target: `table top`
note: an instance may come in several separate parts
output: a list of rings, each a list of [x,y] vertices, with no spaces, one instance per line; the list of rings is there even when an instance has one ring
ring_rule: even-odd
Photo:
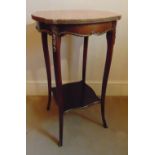
[[[121,15],[119,14],[107,11],[103,11],[89,10],[66,10],[56,11],[52,10],[54,11],[38,11],[33,13],[32,16],[33,19],[39,22],[42,22],[48,24],[82,24],[95,23],[99,23],[113,21],[119,20],[121,17]]]

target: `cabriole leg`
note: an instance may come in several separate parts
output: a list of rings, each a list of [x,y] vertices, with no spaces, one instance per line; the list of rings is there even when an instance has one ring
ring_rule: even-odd
[[[54,68],[55,72],[56,88],[56,99],[58,103],[59,113],[59,144],[57,145],[62,146],[63,140],[63,112],[64,114],[63,105],[64,105],[63,102],[64,102],[63,98],[62,85],[61,68],[60,51],[61,41],[61,37],[59,36],[54,32],[53,31],[52,38],[53,52]]]
[[[101,112],[103,124],[104,128],[107,128],[108,127],[105,119],[105,98],[107,83],[110,69],[112,58],[113,48],[115,40],[115,29],[111,31],[108,31],[106,35],[107,41],[107,52],[105,65],[103,79],[102,86],[101,101]]]
[[[50,63],[50,59],[48,47],[47,34],[47,33],[42,32],[41,36],[42,34],[42,43],[44,55],[45,62],[47,75],[48,85],[48,99],[47,110],[51,109],[50,108],[51,102],[51,86],[52,88],[51,83],[51,72]]]

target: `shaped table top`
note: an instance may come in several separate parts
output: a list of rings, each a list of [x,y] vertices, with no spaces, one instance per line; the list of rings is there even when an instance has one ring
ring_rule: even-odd
[[[33,13],[32,15],[32,19],[36,20],[36,21],[48,24],[80,24],[97,23],[101,23],[106,22],[119,20],[121,17],[121,15],[119,14],[107,11],[103,11],[87,10],[64,10],[60,11],[56,10],[54,11],[50,10],[52,11],[38,11]]]

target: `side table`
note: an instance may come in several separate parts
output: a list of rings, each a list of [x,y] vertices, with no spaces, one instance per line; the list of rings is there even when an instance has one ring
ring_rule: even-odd
[[[82,107],[94,102],[99,101],[101,104],[101,114],[104,128],[107,128],[107,124],[105,118],[105,96],[108,78],[110,68],[112,59],[113,48],[115,40],[116,26],[117,20],[121,19],[121,15],[110,12],[105,11],[83,10],[70,10],[62,11],[38,11],[33,13],[32,17],[37,23],[36,29],[41,32],[43,49],[46,67],[48,84],[48,102],[47,109],[50,110],[51,96],[51,91],[56,99],[58,105],[59,111],[59,146],[62,146],[63,138],[63,115],[65,111],[73,108]],[[82,80],[78,82],[70,83],[66,84],[62,84],[61,68],[60,51],[61,41],[61,37],[67,34],[75,35],[77,36],[84,37],[83,59],[82,76]],[[91,87],[86,84],[86,67],[87,55],[88,41],[88,37],[94,34],[100,35],[106,32],[107,44],[107,50],[105,66],[104,70],[102,86],[101,99],[97,96]],[[56,87],[52,88],[51,83],[51,73],[49,53],[48,46],[47,35],[51,35],[52,37],[53,58],[56,84]]]

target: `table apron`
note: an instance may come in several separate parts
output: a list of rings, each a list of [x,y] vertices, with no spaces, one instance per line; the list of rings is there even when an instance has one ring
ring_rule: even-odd
[[[116,21],[114,21],[110,22],[99,23],[91,24],[78,24],[74,25],[76,24],[62,25],[62,24],[60,25],[46,24],[39,22],[37,22],[37,27],[36,25],[37,30],[41,32],[45,32],[49,34],[50,35],[54,34],[53,33],[53,32],[60,36],[63,36],[69,34],[83,37],[84,36],[89,36],[94,34],[96,35],[100,35],[104,33],[112,30],[115,29],[116,25]]]

